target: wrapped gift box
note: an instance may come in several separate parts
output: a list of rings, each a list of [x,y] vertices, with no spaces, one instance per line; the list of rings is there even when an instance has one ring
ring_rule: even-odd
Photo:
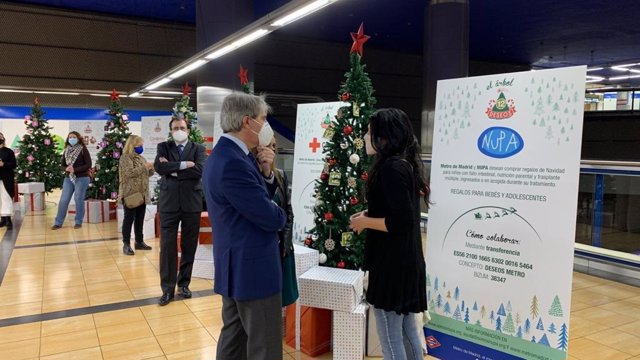
[[[382,351],[379,338],[377,333],[375,317],[374,313],[372,309],[368,309],[367,325],[366,348],[366,355],[373,357],[382,357]]]
[[[208,212],[205,211],[201,213],[200,223],[200,227],[198,241],[199,244],[213,244],[212,233],[212,229],[210,224],[210,220],[208,216]]]
[[[213,261],[200,260],[196,259],[193,265],[192,276],[194,277],[207,279],[212,280],[214,279],[214,268]]]
[[[24,193],[22,200],[21,208],[23,207],[26,212],[35,211],[41,211],[45,209],[45,199],[44,192],[38,192],[36,193]]]
[[[88,223],[100,223],[109,221],[108,208],[107,202],[102,200],[96,200],[90,199],[84,201],[85,210],[83,222]],[[68,214],[75,216],[77,210],[74,202],[72,200],[68,207]]]
[[[195,256],[195,260],[209,261],[213,262],[213,245],[209,245],[205,244],[206,245],[199,244],[197,247]]]
[[[299,300],[302,305],[327,309],[336,311],[353,312],[360,303],[363,296],[363,272],[359,271],[324,267],[317,266],[312,268],[300,276],[299,281],[300,296]]]
[[[27,183],[19,183],[18,186],[18,192],[23,194],[32,193],[41,193],[45,192],[45,187],[44,183],[40,182],[29,182]]]
[[[314,357],[330,351],[331,345],[331,327],[332,315],[330,310],[306,307],[307,306],[300,306],[296,303],[286,307],[286,316],[285,321],[286,325],[285,336],[285,341],[288,345],[301,351],[305,354]],[[299,309],[299,321],[296,323],[296,304]],[[299,343],[299,349],[296,345],[296,333],[300,334]]]
[[[296,268],[296,274],[298,278],[312,268],[318,266],[319,262],[319,253],[317,250],[294,244],[294,249]]]
[[[108,220],[116,220],[117,218],[117,213],[118,203],[114,201],[105,201],[108,210],[109,218]]]
[[[143,229],[143,240],[152,239],[156,238],[155,231],[155,221],[157,209],[157,205],[147,205],[144,222]],[[117,209],[117,222],[118,232],[122,233],[122,223],[124,219],[124,209],[122,205],[119,205]],[[134,236],[133,225],[132,226],[132,236]]]
[[[332,341],[333,345],[333,358],[344,360],[361,360],[364,358],[365,340],[365,331],[367,307],[363,302],[357,306],[355,310],[351,313],[339,311],[333,311]]]

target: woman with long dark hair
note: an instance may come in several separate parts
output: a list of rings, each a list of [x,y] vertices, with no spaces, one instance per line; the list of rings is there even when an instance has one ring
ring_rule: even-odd
[[[423,177],[419,153],[420,149],[408,116],[400,109],[380,109],[371,116],[368,131],[364,138],[367,154],[375,156],[368,180],[366,197],[369,209],[355,214],[351,218],[351,228],[358,233],[368,228],[365,246],[365,270],[370,271],[366,299],[373,307],[384,360],[423,359],[422,342],[418,336],[414,313],[421,313],[427,309],[425,264],[423,256],[420,228],[420,200],[428,201],[429,189]]]
[[[89,152],[84,143],[81,135],[75,131],[71,131],[68,135],[65,144],[65,149],[63,153],[61,165],[66,175],[64,179],[62,191],[54,224],[52,230],[60,229],[65,220],[72,195],[74,198],[76,209],[74,229],[78,229],[82,226],[85,210],[85,202],[86,192],[90,182],[89,172],[92,162]]]

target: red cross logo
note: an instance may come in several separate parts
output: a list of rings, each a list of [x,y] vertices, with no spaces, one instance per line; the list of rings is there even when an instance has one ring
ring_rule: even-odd
[[[316,152],[319,147],[320,149],[321,143],[318,142],[316,137],[314,137],[312,142],[309,143],[309,147],[311,148],[313,153],[317,153]]]

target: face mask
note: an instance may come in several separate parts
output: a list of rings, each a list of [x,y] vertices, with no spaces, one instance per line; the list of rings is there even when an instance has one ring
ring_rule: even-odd
[[[78,139],[76,138],[69,138],[68,141],[70,145],[74,146],[78,143]]]
[[[268,146],[271,142],[273,138],[274,134],[274,133],[268,122],[265,121],[265,122],[262,126],[259,132],[257,134],[255,131],[251,130],[253,133],[258,135],[259,145],[262,146]],[[254,122],[259,123],[256,119],[252,119]]]
[[[138,147],[134,147],[134,149],[135,153],[140,154],[142,154],[144,150],[143,146],[136,146]]]
[[[174,131],[172,134],[173,139],[178,142],[182,142],[188,139],[188,135],[185,131],[181,130],[176,130],[178,131]]]

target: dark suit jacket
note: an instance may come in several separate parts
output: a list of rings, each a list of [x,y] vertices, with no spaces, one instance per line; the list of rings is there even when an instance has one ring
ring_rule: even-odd
[[[12,149],[5,147],[0,148],[0,159],[4,162],[4,166],[0,168],[0,178],[8,194],[12,197],[14,196],[14,183],[15,185],[14,176],[14,171],[17,165],[16,158]]]
[[[214,238],[214,261],[215,273],[214,292],[240,301],[260,299],[275,295],[281,291],[282,283],[282,271],[278,243],[278,231],[284,227],[287,219],[285,211],[271,200],[277,184],[267,186],[254,160],[248,157],[239,146],[229,139],[221,137],[206,163],[203,178],[206,200]]]
[[[159,143],[157,147],[157,153],[154,164],[155,171],[162,176],[159,182],[160,191],[158,205],[158,212],[202,212],[202,171],[206,158],[204,145],[188,142],[183,150],[182,158],[179,156],[177,147],[174,141]],[[195,163],[195,167],[180,170],[180,161],[191,161]],[[159,162],[160,157],[166,158],[169,162]],[[175,172],[177,176],[170,175]]]

